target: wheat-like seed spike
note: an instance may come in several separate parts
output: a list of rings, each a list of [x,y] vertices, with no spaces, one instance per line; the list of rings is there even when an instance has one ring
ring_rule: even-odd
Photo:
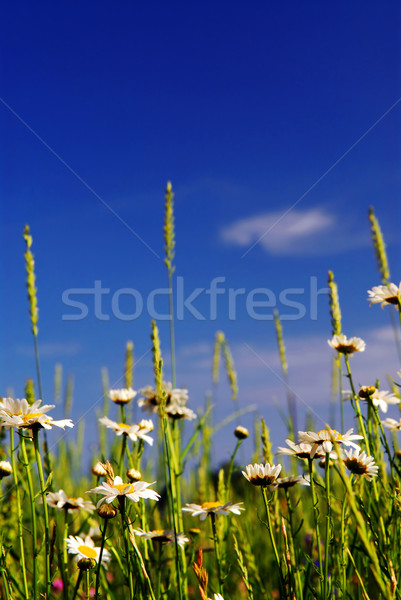
[[[386,247],[378,219],[375,216],[373,207],[369,207],[369,216],[368,216],[371,226],[371,231],[373,244],[377,261],[378,270],[381,274],[383,283],[388,283],[390,277],[390,273],[386,251]]]

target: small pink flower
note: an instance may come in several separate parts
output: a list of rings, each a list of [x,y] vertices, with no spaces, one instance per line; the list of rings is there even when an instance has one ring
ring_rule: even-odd
[[[52,586],[54,590],[61,591],[63,590],[63,582],[61,578],[57,578],[52,582]]]

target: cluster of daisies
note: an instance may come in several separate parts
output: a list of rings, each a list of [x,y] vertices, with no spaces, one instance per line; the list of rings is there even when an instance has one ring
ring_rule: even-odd
[[[159,412],[159,408],[161,404],[161,399],[158,395],[156,389],[150,386],[146,386],[137,392],[131,388],[113,389],[109,390],[109,396],[114,403],[123,407],[134,399],[139,394],[138,406],[147,411],[153,414]],[[117,436],[126,436],[133,442],[140,440],[153,446],[153,438],[148,435],[155,428],[152,420],[146,419],[142,419],[138,424],[130,425],[125,422],[116,422],[105,416],[99,419],[100,423],[108,428],[113,430]],[[170,419],[185,419],[192,420],[196,418],[196,413],[187,407],[188,397],[188,389],[173,388],[170,382],[164,383],[165,403],[165,412]]]
[[[158,413],[163,400],[165,412],[171,419],[186,419],[191,420],[196,418],[196,414],[191,409],[187,407],[188,397],[188,389],[173,388],[170,382],[163,383],[164,398],[160,397],[156,389],[151,386],[147,386],[141,389],[137,392],[131,388],[125,389],[113,389],[109,391],[109,396],[115,404],[125,405],[135,398],[138,393],[141,397],[138,400],[138,406],[151,413]]]
[[[327,458],[334,461],[339,459],[343,461],[345,465],[351,473],[365,478],[369,481],[378,475],[378,466],[376,465],[372,456],[369,456],[353,441],[363,439],[363,435],[353,434],[353,429],[349,429],[346,433],[342,434],[335,430],[329,428],[317,432],[309,431],[298,431],[298,445],[288,438],[286,441],[288,447],[278,447],[277,455],[287,455],[302,459],[312,460],[319,459],[323,464]],[[343,451],[340,446],[350,447],[349,451]],[[335,451],[334,445],[339,446],[339,452]]]

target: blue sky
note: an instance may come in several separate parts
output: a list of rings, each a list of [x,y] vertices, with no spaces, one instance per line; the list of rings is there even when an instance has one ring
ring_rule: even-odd
[[[330,354],[326,339],[331,335],[326,295],[318,296],[316,316],[310,314],[312,276],[318,289],[325,288],[328,268],[333,270],[339,285],[345,333],[367,338],[367,352],[354,358],[357,383],[366,384],[366,378],[394,374],[398,366],[387,312],[367,305],[366,290],[379,282],[369,236],[367,210],[373,203],[387,241],[393,280],[400,281],[399,211],[401,86],[400,81],[400,10],[397,2],[286,3],[280,6],[265,2],[141,3],[40,3],[3,6],[1,45],[1,246],[3,352],[0,367],[3,395],[10,387],[21,397],[26,378],[35,374],[25,289],[22,230],[28,222],[33,235],[40,311],[39,336],[46,402],[51,401],[54,364],[75,375],[74,418],[88,410],[91,417],[101,389],[100,368],[108,367],[112,383],[121,376],[125,341],[132,339],[139,362],[135,374],[136,388],[152,382],[149,315],[145,312],[137,319],[123,322],[111,314],[111,298],[121,288],[133,288],[146,298],[153,289],[166,287],[162,234],[165,184],[170,179],[174,185],[177,241],[176,274],[182,278],[186,296],[196,288],[209,288],[214,277],[224,277],[225,294],[218,297],[216,320],[208,318],[209,296],[202,292],[193,304],[206,318],[200,321],[187,312],[176,324],[179,385],[188,386],[194,406],[200,405],[211,386],[211,354],[215,330],[225,330],[238,369],[241,407],[256,403],[272,428],[275,445],[282,443],[285,432],[274,403],[284,403],[272,321],[250,319],[244,297],[254,288],[269,288],[276,298],[287,288],[299,290],[289,297],[307,306],[305,317],[283,322],[290,369],[290,381],[302,406],[309,404],[323,423],[328,417]],[[63,292],[71,288],[92,288],[96,280],[111,292],[104,297],[103,308],[110,320],[96,319],[91,299],[87,319],[65,322],[63,315],[77,312],[62,303]],[[223,381],[216,393],[216,422],[231,410],[228,389]],[[227,301],[229,288],[246,290],[238,299],[236,319],[229,319]],[[167,368],[169,364],[168,323],[159,323]],[[232,445],[229,426],[219,441],[223,457]],[[133,300],[127,296],[121,300],[121,311],[134,312]],[[279,311],[292,317],[296,311],[276,302]],[[167,300],[160,297],[157,306],[162,313]],[[93,433],[92,417],[87,430]]]

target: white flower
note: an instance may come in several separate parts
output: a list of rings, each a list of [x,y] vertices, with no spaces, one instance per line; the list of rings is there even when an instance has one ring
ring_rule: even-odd
[[[101,485],[90,490],[86,493],[96,493],[104,495],[97,504],[97,508],[104,502],[109,504],[119,497],[126,497],[135,502],[138,502],[140,498],[156,500],[159,500],[160,496],[156,491],[146,489],[156,482],[148,483],[141,481],[139,481],[132,483],[124,483],[120,476],[116,476],[112,484],[104,482]]]
[[[137,535],[147,540],[151,539],[158,542],[167,544],[175,542],[175,538],[174,531],[168,530],[154,530],[147,532],[141,529],[135,529],[134,532]],[[183,547],[190,540],[182,533],[177,533],[177,544]]]
[[[94,543],[91,537],[87,536],[83,539],[82,537],[70,535],[68,538],[64,538],[67,544],[68,553],[77,555],[76,558],[77,561],[83,558],[86,559],[94,559],[98,564],[101,547],[95,547]],[[111,555],[104,547],[102,555],[102,564],[110,561]]]
[[[199,516],[201,521],[205,520],[209,514],[213,514],[228,515],[230,511],[235,514],[239,515],[241,510],[244,510],[241,503],[234,504],[230,502],[223,504],[217,501],[211,502],[205,502],[201,505],[193,504],[187,504],[182,510],[192,513],[193,517]]]
[[[66,495],[64,491],[61,489],[57,492],[52,492],[48,493],[46,497],[46,501],[49,506],[64,510],[68,509],[68,513],[73,513],[82,510],[89,512],[93,512],[95,507],[90,501],[86,501],[79,497],[70,497]]]
[[[166,414],[173,419],[179,419],[184,418],[190,420],[197,418],[196,413],[191,409],[185,406],[181,406],[174,403],[170,403],[166,408]]]
[[[399,404],[401,400],[392,393],[388,391],[382,391],[376,390],[371,397],[372,402],[374,406],[380,409],[385,413],[388,411],[388,404]]]
[[[119,404],[126,404],[130,402],[138,393],[131,388],[124,388],[120,389],[109,389],[109,396],[114,403]]]
[[[399,421],[396,420],[392,418],[387,418],[382,421],[382,425],[391,431],[400,431],[401,429],[401,420]]]
[[[359,337],[355,337],[347,338],[343,333],[338,335],[334,335],[332,339],[328,340],[328,344],[334,349],[343,354],[352,355],[353,353],[358,351],[361,352],[365,350],[366,346],[365,342]]]
[[[382,285],[373,287],[372,290],[368,290],[368,301],[370,301],[370,305],[380,303],[382,308],[387,304],[396,305],[398,309],[400,308],[401,286],[401,281],[398,287],[393,283],[389,283],[388,285]]]
[[[296,456],[297,458],[304,459],[322,458],[326,453],[318,449],[312,452],[313,446],[309,443],[305,443],[295,444],[291,439],[285,439],[286,443],[288,444],[289,448],[279,447],[276,453],[278,455],[283,455]],[[332,452],[330,456],[332,458],[337,458],[337,454]]]
[[[153,445],[153,439],[146,434],[154,429],[152,421],[148,420],[143,420],[139,423],[135,425],[129,425],[126,423],[118,423],[111,420],[107,417],[99,418],[99,422],[104,425],[108,428],[113,429],[117,436],[126,435],[135,443],[139,438],[145,441],[151,445]]]
[[[7,427],[27,428],[40,427],[50,429],[54,426],[62,428],[74,426],[71,419],[58,420],[56,421],[51,417],[46,414],[46,411],[54,408],[54,405],[46,405],[40,406],[42,400],[37,400],[31,405],[24,399],[3,398],[0,404],[0,425]]]
[[[165,413],[172,419],[180,419],[184,418],[190,420],[197,418],[197,416],[195,412],[186,406],[188,399],[188,390],[186,389],[173,388],[170,382],[163,383],[163,388],[166,395]],[[144,410],[148,410],[154,413],[159,411],[160,398],[158,398],[156,389],[150,386],[147,386],[139,391],[144,397],[138,400],[138,406],[142,407]]]
[[[344,463],[349,470],[353,473],[361,476],[365,478],[370,482],[374,476],[375,478],[378,474],[379,467],[374,464],[374,458],[371,456],[367,456],[364,450],[361,453],[359,449],[353,450],[352,449],[344,453],[343,459]]]
[[[276,485],[276,482],[282,468],[282,465],[276,465],[278,466],[267,464],[250,464],[246,466],[246,472],[242,470],[242,473],[247,480],[254,485],[264,487]]]
[[[310,479],[309,475],[301,475],[297,476],[291,475],[293,476],[289,476],[282,478],[277,478],[277,488],[287,489],[294,486],[298,484],[305,486],[310,486]]]
[[[214,600],[224,600],[223,596],[219,593],[215,593],[214,596]],[[213,600],[209,598],[208,598],[208,600]]]
[[[325,453],[331,453],[333,446],[331,439],[334,439],[337,444],[342,444],[346,446],[351,446],[356,449],[360,447],[351,440],[363,439],[363,436],[356,434],[352,434],[353,430],[351,427],[344,435],[335,430],[328,429],[320,431],[316,433],[311,431],[306,432],[298,431],[298,437],[301,442],[312,444],[311,457],[312,459],[320,446]]]

